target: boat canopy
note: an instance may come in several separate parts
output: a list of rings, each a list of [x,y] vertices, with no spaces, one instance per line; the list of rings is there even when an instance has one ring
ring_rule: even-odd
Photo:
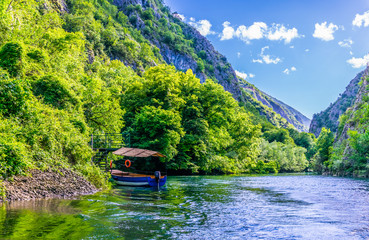
[[[166,156],[158,152],[150,150],[135,148],[127,148],[123,147],[113,152],[113,154],[122,156],[131,157],[148,157],[152,156],[157,157],[164,157]]]

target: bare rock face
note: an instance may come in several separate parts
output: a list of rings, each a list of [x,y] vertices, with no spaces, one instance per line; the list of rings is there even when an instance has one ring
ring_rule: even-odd
[[[355,78],[351,80],[344,93],[339,96],[337,100],[333,103],[325,110],[313,115],[313,118],[311,122],[309,132],[313,133],[317,137],[319,136],[320,132],[323,127],[328,128],[333,132],[336,133],[339,123],[339,118],[349,107],[353,106],[356,96],[359,90],[359,85],[358,85],[361,80],[365,70],[358,74]]]
[[[66,2],[66,0],[54,0],[50,1],[52,6],[50,6],[47,2],[43,3],[46,5],[44,5],[46,9],[52,8],[56,9],[61,13],[69,12],[68,6]]]

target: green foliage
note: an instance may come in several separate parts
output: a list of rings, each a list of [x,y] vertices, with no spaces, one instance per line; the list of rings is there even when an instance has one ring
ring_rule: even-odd
[[[308,162],[305,155],[306,149],[301,147],[296,146],[292,143],[282,144],[284,143],[273,141],[275,142],[270,143],[264,140],[261,145],[261,149],[262,149],[261,153],[258,158],[262,161],[265,162],[273,161],[277,163],[277,170],[281,172],[300,172],[305,170],[308,166]]]
[[[105,189],[109,186],[110,186],[109,180],[111,175],[107,172],[102,172],[100,168],[93,164],[89,163],[85,164],[78,164],[73,167],[75,170],[85,176],[87,180],[99,189]]]
[[[180,138],[184,135],[183,129],[181,127],[181,118],[177,111],[171,110],[165,110],[160,107],[158,108],[151,106],[146,106],[141,109],[140,113],[136,115],[132,127],[134,129],[132,138],[135,147],[146,149],[154,149],[160,151],[167,156],[168,161],[173,159],[173,158],[177,153],[177,146],[180,142]],[[177,167],[175,163],[169,163],[168,168],[175,168]]]
[[[197,61],[197,70],[201,72],[203,72],[205,68],[204,62],[200,59]]]
[[[69,88],[68,84],[64,79],[49,75],[42,78],[34,82],[32,90],[35,96],[40,96],[45,104],[49,104],[59,109],[63,109],[75,106],[79,104],[79,100],[74,92]]]
[[[361,134],[356,131],[349,131],[349,144],[353,151],[352,155],[350,157],[351,162],[350,166],[352,170],[355,174],[356,175],[361,176],[359,175],[369,176],[369,166],[368,162],[369,158],[369,129],[365,129],[368,130]],[[362,172],[364,174],[359,174]]]
[[[163,40],[164,42],[168,44],[172,44],[174,42],[175,38],[175,36],[171,33],[173,32],[167,31],[164,33]]]
[[[55,2],[30,0],[26,1],[16,1],[8,11],[4,11],[4,4],[0,4],[0,173],[4,179],[16,174],[24,174],[28,169],[37,168],[42,170],[64,168],[73,169],[81,173],[97,187],[108,187],[107,175],[90,163],[93,153],[88,145],[90,133],[118,132],[128,130],[131,134],[131,142],[133,146],[161,151],[167,156],[164,160],[170,170],[182,173],[222,173],[300,171],[303,165],[301,155],[302,150],[290,144],[291,140],[286,131],[268,128],[267,117],[260,117],[259,110],[240,106],[222,86],[208,79],[203,85],[190,70],[186,73],[178,71],[172,66],[160,65],[163,61],[158,48],[153,46],[133,25],[144,19],[146,33],[167,44],[171,49],[193,57],[198,63],[200,70],[213,78],[220,67],[214,67],[204,51],[195,52],[194,39],[186,35],[186,25],[181,21],[174,19],[167,8],[160,8],[158,14],[147,8],[143,11],[140,5],[127,7],[128,16],[118,11],[116,6],[105,0],[91,1],[68,0],[69,11],[61,14],[54,10]],[[262,154],[259,122],[263,124],[265,135],[274,131],[282,133],[278,139],[277,134],[273,137],[285,143],[283,152],[291,154],[282,161],[266,158],[269,153]],[[289,125],[267,108],[267,116],[282,127]],[[229,71],[231,65],[223,64],[223,70]],[[292,149],[289,153],[286,146]],[[296,163],[297,168],[290,165]]]
[[[22,64],[22,60],[23,50],[22,46],[18,43],[7,43],[1,47],[0,52],[0,67],[7,70],[10,76],[13,77],[17,76],[21,74]]]
[[[333,133],[330,130],[323,127],[319,136],[316,143],[315,167],[315,170],[319,173],[321,173],[328,170],[332,167],[332,163],[330,160],[333,149],[333,145],[334,137]]]
[[[146,20],[154,20],[154,12],[152,8],[150,8],[142,12],[142,18]]]
[[[8,79],[8,75],[0,70],[0,114],[6,117],[15,116],[20,114],[24,110],[26,102],[28,98],[28,93],[25,89],[25,84],[18,80],[12,79]]]
[[[272,142],[276,141],[279,142],[287,144],[289,143],[293,143],[293,139],[289,136],[289,133],[287,129],[279,128],[280,129],[275,129],[267,131],[263,133],[263,136],[267,141]]]
[[[203,50],[202,50],[198,52],[198,55],[200,58],[205,60],[207,56],[206,52]]]
[[[134,146],[146,147],[155,150],[160,150],[167,155],[168,168],[176,171],[203,172],[224,172],[229,173],[247,171],[250,165],[257,157],[260,131],[258,126],[252,124],[249,116],[221,86],[209,80],[205,84],[200,84],[200,80],[196,78],[191,71],[184,73],[175,71],[174,67],[161,65],[150,69],[145,74],[143,79],[137,79],[126,85],[122,101],[126,113],[124,117],[127,128],[131,128]]]
[[[22,174],[27,168],[32,166],[30,160],[30,156],[28,150],[28,145],[24,144],[21,138],[17,137],[22,133],[22,128],[20,127],[18,122],[7,119],[0,118],[0,174],[3,179],[5,179],[16,174]]]

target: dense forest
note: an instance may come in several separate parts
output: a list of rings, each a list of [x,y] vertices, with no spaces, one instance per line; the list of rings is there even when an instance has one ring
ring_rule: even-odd
[[[216,72],[207,61],[202,61],[206,56],[195,48],[193,43],[178,44],[183,23],[177,24],[168,8],[158,1],[148,1],[159,8],[162,14],[156,14],[149,8],[143,11],[140,5],[127,6],[129,11],[137,10],[146,21],[147,30],[137,30],[135,18],[120,10],[108,0],[35,1],[8,0],[0,2],[0,173],[3,179],[8,179],[17,174],[27,174],[29,169],[71,169],[81,174],[98,187],[107,187],[107,175],[90,161],[95,154],[88,145],[91,134],[130,132],[132,146],[159,151],[166,155],[164,161],[171,173],[258,173],[297,172],[315,168],[315,162],[325,164],[331,149],[331,135],[327,129],[316,139],[313,134],[298,131],[284,119],[255,99],[251,101],[239,101],[218,82],[215,73],[222,72],[220,67]],[[169,43],[173,43],[174,51],[195,55],[201,69],[211,77],[203,80],[191,70],[184,71],[166,63],[158,48],[146,35],[158,34],[157,38]],[[275,122],[259,112],[260,108],[268,109]],[[179,43],[188,41],[182,38]]]

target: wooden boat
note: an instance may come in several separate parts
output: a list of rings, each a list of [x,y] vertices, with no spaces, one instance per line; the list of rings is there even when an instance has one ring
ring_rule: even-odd
[[[125,172],[118,170],[112,170],[111,173],[112,178],[113,178],[118,185],[125,186],[130,186],[151,187],[155,187],[159,186],[159,187],[163,186],[166,182],[167,178],[167,176],[159,176],[157,179],[157,176],[153,175],[139,174],[135,173]]]
[[[155,171],[154,174],[146,174],[127,172],[122,171],[114,169],[111,169],[111,177],[118,185],[127,186],[153,187],[160,187],[166,184],[167,176],[162,174],[160,171]],[[165,157],[164,155],[158,152],[144,149],[132,148],[122,148],[113,152],[113,154],[128,157],[136,157],[140,158],[155,157]],[[130,160],[126,160],[125,165],[128,169],[131,165]],[[127,164],[128,161],[128,166]]]

